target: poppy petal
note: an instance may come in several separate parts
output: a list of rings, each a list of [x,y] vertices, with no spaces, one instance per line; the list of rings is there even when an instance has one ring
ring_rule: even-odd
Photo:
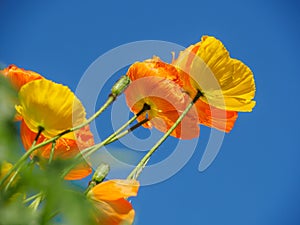
[[[134,220],[135,212],[131,205],[127,200],[123,199],[117,199],[119,200],[111,201],[97,201],[96,200],[95,205],[98,209],[97,216],[97,223],[100,225],[130,225],[132,224]]]
[[[135,180],[110,180],[105,182],[104,182],[97,185],[93,188],[90,190],[89,195],[93,197],[92,198],[96,200],[99,199],[105,201],[112,201],[117,200],[122,198],[126,198],[132,196],[136,196],[138,191],[139,186],[139,182]]]
[[[45,79],[41,79],[27,83],[20,89],[19,93],[20,105],[16,106],[17,111],[24,119],[27,125],[32,131],[37,132],[39,127],[44,127],[43,135],[50,138],[85,121],[85,110],[81,103],[68,87],[53,82]],[[73,133],[68,133],[64,137],[72,139],[75,138]]]

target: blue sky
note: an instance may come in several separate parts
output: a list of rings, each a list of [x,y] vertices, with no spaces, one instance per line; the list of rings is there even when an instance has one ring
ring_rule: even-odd
[[[300,174],[299,161],[300,157],[299,130],[299,66],[300,37],[299,26],[300,21],[299,6],[296,1],[197,1],[118,1],[47,1],[49,2],[31,1],[22,2],[13,0],[0,2],[0,25],[1,29],[0,42],[0,62],[5,65],[12,64],[39,72],[48,78],[67,85],[74,91],[83,74],[93,61],[106,52],[122,44],[142,40],[162,40],[187,46],[198,41],[202,35],[209,34],[221,39],[233,57],[243,60],[253,71],[255,77],[257,89],[256,97],[257,105],[252,113],[241,113],[232,132],[226,135],[220,152],[213,164],[202,173],[197,170],[210,132],[209,128],[201,127],[201,134],[197,149],[188,163],[175,175],[163,182],[141,188],[138,197],[131,200],[136,210],[136,224],[150,225],[154,224],[225,225],[239,224],[248,225],[292,225],[300,223]],[[170,146],[176,145],[177,140],[171,137],[154,156],[150,163],[158,162],[172,153]],[[105,136],[110,129],[110,112],[108,112],[97,123],[100,135]],[[109,91],[107,86],[102,91],[104,97],[99,96],[98,105],[103,101]],[[136,135],[149,135],[144,128]],[[100,127],[108,127],[101,131]],[[122,146],[117,143],[115,147]]]

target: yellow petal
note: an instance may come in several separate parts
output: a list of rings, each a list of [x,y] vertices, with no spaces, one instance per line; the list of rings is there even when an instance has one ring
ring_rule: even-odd
[[[84,122],[85,118],[85,110],[82,104],[70,90],[68,87],[53,82],[45,79],[41,79],[27,83],[20,89],[19,94],[20,104],[15,108],[23,118],[30,130],[37,132],[39,127],[44,128],[43,135],[48,138],[52,137],[63,131],[64,131]],[[65,138],[75,139],[74,134],[72,133],[64,135]]]
[[[253,75],[250,69],[245,64],[238,60],[230,58],[229,53],[221,42],[213,37],[203,36],[201,42],[191,46],[184,51],[180,53],[178,59],[174,61],[174,65],[183,70],[191,76],[191,83],[193,87],[201,91],[205,95],[201,99],[209,104],[218,108],[234,111],[251,111],[255,104],[253,100],[255,93],[255,85]]]

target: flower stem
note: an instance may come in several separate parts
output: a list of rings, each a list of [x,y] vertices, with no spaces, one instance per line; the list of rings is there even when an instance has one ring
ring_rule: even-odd
[[[193,106],[196,101],[202,96],[202,92],[198,91],[195,97],[183,112],[176,121],[171,127],[162,137],[149,151],[141,160],[138,164],[131,172],[128,176],[127,178],[128,180],[135,179],[138,177],[141,172],[141,171],[145,166],[152,155],[158,148],[167,138],[175,129],[183,119],[185,116]]]
[[[37,196],[33,202],[29,205],[29,208],[33,209],[33,211],[36,211],[37,210],[39,205],[42,200],[43,196],[43,194],[42,194],[38,196]]]
[[[74,157],[74,163],[63,172],[62,177],[66,176],[71,170],[73,168],[83,160],[83,156],[86,158],[93,154],[93,153],[97,151],[104,146],[111,143],[111,142],[115,141],[115,139],[123,130],[133,122],[142,114],[146,111],[150,109],[150,107],[149,105],[145,104],[143,108],[135,115],[120,127],[117,131],[112,134],[107,138],[103,141],[93,146],[87,148],[83,150]],[[126,134],[121,134],[123,135],[122,137]]]
[[[51,164],[52,160],[53,160],[55,148],[56,142],[57,141],[53,141],[52,143],[50,155],[48,162],[48,164]]]
[[[150,120],[147,118],[134,125],[128,129],[117,135],[113,138],[106,143],[109,144],[121,138],[131,132],[144,124]]]
[[[42,195],[44,194],[41,192],[39,192],[39,193],[32,196],[24,200],[23,203],[27,203],[41,196]]]

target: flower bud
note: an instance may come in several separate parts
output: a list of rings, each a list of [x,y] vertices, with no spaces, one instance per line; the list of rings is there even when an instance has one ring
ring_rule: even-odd
[[[113,86],[111,90],[111,95],[114,97],[116,97],[123,93],[123,92],[127,87],[130,83],[130,78],[126,75],[125,75],[121,77]]]

